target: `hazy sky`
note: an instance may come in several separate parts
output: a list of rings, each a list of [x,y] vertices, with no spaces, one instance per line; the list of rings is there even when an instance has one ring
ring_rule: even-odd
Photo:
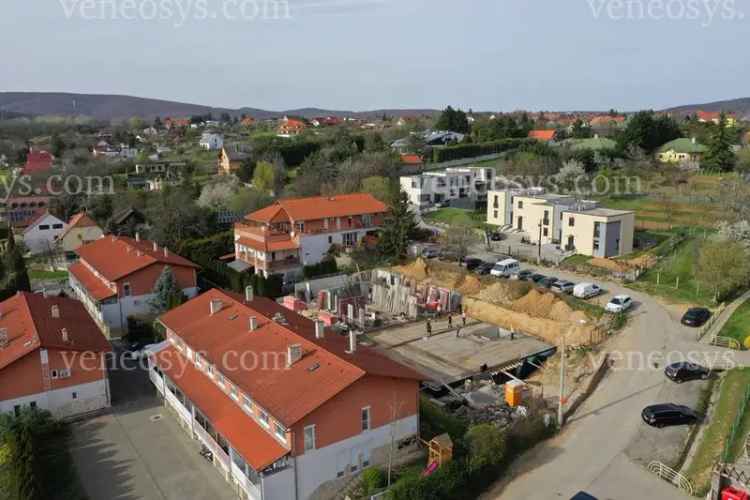
[[[288,13],[281,0],[4,0],[0,23],[0,90],[128,94],[228,107],[249,106],[276,110],[310,106],[357,110],[401,107],[441,107],[451,104],[477,110],[654,108],[749,96],[750,67],[746,47],[750,26],[750,0],[288,0]],[[273,13],[274,1],[281,5],[278,16]]]

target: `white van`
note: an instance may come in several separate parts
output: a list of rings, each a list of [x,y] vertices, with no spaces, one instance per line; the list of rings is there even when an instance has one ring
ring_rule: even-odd
[[[509,278],[510,276],[519,272],[520,270],[520,264],[518,260],[512,259],[506,259],[502,261],[497,262],[490,272],[491,276],[504,277]]]
[[[597,285],[590,283],[581,283],[576,285],[573,289],[573,296],[578,298],[587,299],[598,295],[602,292],[601,288]]]

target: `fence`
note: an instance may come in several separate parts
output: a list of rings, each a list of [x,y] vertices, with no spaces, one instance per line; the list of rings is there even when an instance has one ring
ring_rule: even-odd
[[[699,341],[707,334],[720,318],[726,307],[726,303],[721,303],[716,311],[708,320],[698,331],[696,340]]]
[[[731,428],[729,435],[724,444],[724,447],[722,455],[722,461],[726,463],[731,461],[731,457],[732,447],[738,436],[737,435],[740,431],[742,427],[742,421],[747,411],[748,404],[750,401],[750,387],[747,387],[739,409]]]
[[[660,478],[668,482],[685,491],[690,495],[693,496],[694,492],[694,488],[691,481],[678,472],[670,468],[664,464],[658,461],[651,461],[648,466],[649,471],[656,474]]]

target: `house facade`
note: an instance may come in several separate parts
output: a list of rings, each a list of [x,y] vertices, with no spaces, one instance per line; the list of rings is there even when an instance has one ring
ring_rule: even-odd
[[[71,217],[64,230],[58,238],[58,244],[66,256],[75,257],[75,251],[82,246],[104,237],[104,233],[100,226],[85,212],[80,212]]]
[[[111,348],[80,302],[71,299],[20,292],[0,304],[0,413],[14,412],[18,414],[23,407],[34,407],[51,412],[57,418],[70,418],[100,410],[110,406],[110,394],[105,359]]]
[[[306,128],[306,124],[302,121],[297,119],[289,118],[285,116],[279,121],[277,129],[277,135],[284,137],[291,137],[296,136],[302,133]]]
[[[521,233],[533,244],[556,245],[564,250],[597,257],[613,257],[627,254],[632,252],[635,223],[635,212],[599,208],[597,202],[577,199],[573,196],[542,193],[539,189],[512,190],[489,191],[487,207],[487,223],[509,230]]]
[[[223,146],[224,139],[222,134],[209,132],[204,132],[201,137],[199,143],[200,147],[204,149],[209,151],[220,150]]]
[[[413,443],[418,432],[419,383],[423,376],[357,343],[355,337],[344,338],[270,300],[254,296],[250,288],[244,296],[213,289],[160,317],[167,335],[166,346],[150,358],[150,378],[186,432],[212,451],[212,462],[240,498],[258,500],[312,500],[333,498],[342,487],[367,466],[386,463],[390,455]]]
[[[249,155],[245,152],[237,145],[224,145],[220,151],[218,161],[218,171],[219,175],[233,174],[240,170],[243,161],[248,159]]]
[[[31,254],[34,255],[53,252],[58,246],[58,239],[64,231],[65,222],[50,213],[46,211],[40,214],[31,224],[24,229],[23,236],[24,244]]]
[[[245,216],[244,220],[235,224],[235,259],[255,268],[255,273],[264,275],[281,274],[289,278],[297,276],[301,273],[303,266],[320,263],[333,245],[345,248],[357,247],[368,235],[374,235],[384,222],[387,206],[366,192],[327,197],[315,197],[280,200],[269,206]]]
[[[708,149],[708,148],[702,144],[698,143],[696,139],[678,138],[663,145],[658,149],[657,158],[661,163],[684,164],[694,164],[698,167]]]
[[[152,289],[167,265],[172,270],[179,287],[188,298],[193,297],[198,293],[197,282],[197,265],[151,241],[142,240],[136,235],[136,239],[114,236],[107,236],[76,249],[79,261],[69,267],[69,282],[78,299],[82,302],[107,337],[119,337],[125,333],[128,317],[147,316],[152,314],[150,303],[153,297]]]
[[[483,167],[456,167],[434,172],[428,172],[418,175],[404,176],[400,177],[400,186],[402,191],[406,193],[411,204],[422,209],[438,206],[452,206],[473,209],[479,204],[486,202],[487,191],[491,188],[494,182],[495,172],[493,168]]]

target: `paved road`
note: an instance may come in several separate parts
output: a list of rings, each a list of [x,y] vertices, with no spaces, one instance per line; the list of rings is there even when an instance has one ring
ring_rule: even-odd
[[[671,401],[675,395],[675,385],[664,378],[662,371],[667,359],[676,361],[689,352],[724,355],[725,351],[696,343],[695,331],[680,325],[673,311],[667,309],[650,296],[624,288],[620,284],[596,281],[611,293],[628,293],[637,304],[625,329],[605,344],[605,349],[611,353],[622,355],[594,393],[578,410],[563,433],[527,454],[514,465],[513,481],[498,483],[483,499],[567,499],[580,490],[586,490],[602,499],[620,500],[645,499],[685,499],[690,497],[666,483],[657,479],[631,460],[632,446],[644,429],[640,416],[641,409],[648,404]],[[538,269],[544,273],[580,282],[582,277],[552,269],[523,266]]]

